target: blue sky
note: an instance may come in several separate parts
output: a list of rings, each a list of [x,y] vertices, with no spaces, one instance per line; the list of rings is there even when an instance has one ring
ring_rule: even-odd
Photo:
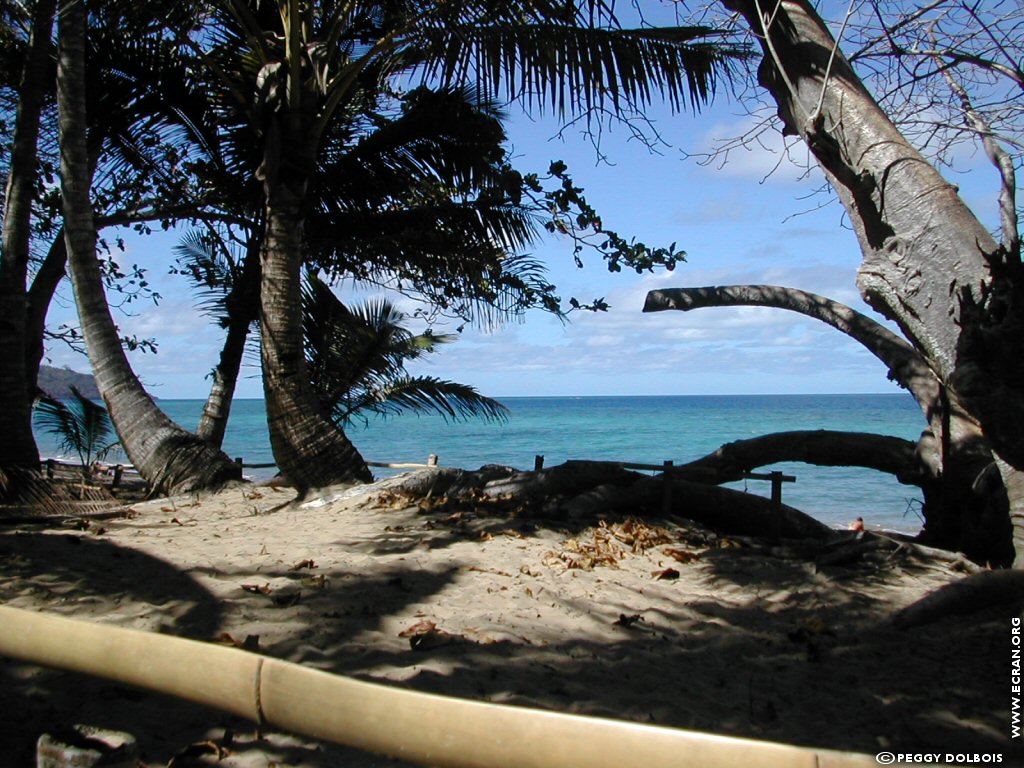
[[[801,181],[802,170],[787,163],[765,179],[778,160],[779,136],[732,154],[724,166],[703,167],[682,154],[706,151],[717,141],[742,134],[751,124],[740,108],[723,100],[699,116],[653,111],[655,125],[668,145],[655,155],[620,128],[604,135],[602,148],[610,163],[599,163],[589,141],[570,130],[557,139],[558,123],[517,116],[508,126],[519,169],[543,172],[552,160],[562,159],[608,227],[656,246],[676,242],[689,258],[673,272],[611,274],[592,257],[581,271],[573,266],[570,244],[552,237],[533,251],[546,262],[562,297],[605,298],[612,307],[606,314],[575,313],[566,326],[539,311],[497,330],[466,329],[461,337],[414,371],[467,383],[492,396],[893,392],[883,366],[861,347],[823,324],[779,310],[740,308],[641,314],[646,292],[655,288],[747,283],[787,285],[822,294],[870,312],[860,300],[854,282],[861,256],[853,233],[845,227],[841,207],[826,194],[813,195],[822,178],[815,172]],[[145,238],[128,237],[123,261],[148,267],[150,281],[163,296],[159,306],[137,305],[115,318],[124,331],[158,339],[159,354],[132,353],[131,359],[142,379],[159,398],[205,398],[221,342],[221,332],[196,310],[184,279],[167,274],[176,235],[162,233]],[[965,156],[956,182],[979,215],[991,219],[996,175],[979,158]],[[50,323],[75,322],[70,287],[65,284],[49,316]],[[88,371],[87,360],[60,347],[48,350],[50,364]],[[237,397],[263,397],[256,366],[245,369]]]

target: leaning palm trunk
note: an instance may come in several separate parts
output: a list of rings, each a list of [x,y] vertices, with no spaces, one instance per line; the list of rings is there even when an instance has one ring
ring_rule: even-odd
[[[857,282],[868,303],[896,322],[951,394],[980,425],[991,446],[1009,498],[1017,567],[1024,567],[1024,367],[1020,346],[1024,324],[1019,254],[999,246],[946,180],[910,145],[863,86],[808,0],[780,0],[766,21],[754,0],[724,0],[725,6],[740,13],[762,44],[764,56],[758,77],[777,103],[787,132],[801,135],[840,197],[859,240],[864,257]]]
[[[301,315],[301,268],[302,220],[300,214],[300,197],[292,188],[305,189],[305,181],[289,184],[279,181],[276,185],[267,184],[266,234],[261,255],[261,343],[264,389],[272,450],[280,472],[302,492],[337,483],[372,480],[365,461],[340,428],[334,425],[313,390],[305,363]]]
[[[30,387],[25,364],[26,284],[31,232],[31,220],[36,174],[37,144],[50,58],[51,36],[56,0],[42,0],[35,5],[25,68],[22,80],[6,190],[0,265],[0,360],[5,361],[0,368],[0,433],[5,437],[0,443],[0,468],[38,469],[38,453],[31,426],[31,406],[34,384]]]
[[[58,99],[61,156],[61,179],[68,261],[82,328],[94,374],[125,451],[144,479],[154,488],[175,492],[215,487],[240,476],[240,470],[228,457],[173,423],[158,408],[133,373],[123,349],[106,301],[95,245],[96,234],[90,195],[90,177],[86,137],[84,65],[86,16],[82,2],[67,2],[62,7],[59,24]]]
[[[244,324],[233,320],[229,326],[218,366],[213,373],[213,382],[197,428],[197,435],[214,446],[222,447],[228,420],[248,335],[248,320]]]
[[[260,241],[251,238],[247,249],[239,283],[232,286],[230,294],[226,297],[227,331],[218,364],[213,373],[213,382],[197,430],[198,436],[217,447],[222,446],[227,424],[251,326],[258,318],[259,265]]]

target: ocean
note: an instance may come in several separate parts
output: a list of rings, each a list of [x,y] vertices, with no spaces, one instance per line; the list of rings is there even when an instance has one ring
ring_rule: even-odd
[[[777,431],[823,429],[873,432],[916,440],[925,424],[922,414],[909,394],[859,395],[646,396],[596,397],[513,397],[500,399],[512,411],[506,423],[469,422],[447,423],[440,417],[408,415],[373,420],[350,429],[348,435],[367,460],[390,463],[407,462],[425,463],[429,454],[437,454],[441,465],[475,469],[491,462],[531,470],[536,455],[542,455],[548,467],[572,458],[660,464],[669,459],[680,465],[711,452],[724,443]],[[868,525],[915,532],[921,527],[919,489],[899,484],[892,476],[864,469],[824,467],[786,463],[759,470],[778,469],[797,476],[797,482],[784,484],[783,500],[830,525],[843,527],[860,515]],[[224,446],[226,453],[249,464],[273,462],[261,399],[235,401]],[[198,400],[162,400],[158,403],[173,420],[190,430],[196,426],[204,402]],[[749,480],[731,486],[769,496],[769,482]],[[56,455],[52,438],[38,435],[42,455]],[[247,470],[247,475],[259,480],[272,475],[274,470]],[[390,471],[374,469],[379,478]]]

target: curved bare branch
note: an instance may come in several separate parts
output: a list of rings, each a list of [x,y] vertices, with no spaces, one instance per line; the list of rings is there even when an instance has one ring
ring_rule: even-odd
[[[940,406],[941,389],[938,379],[921,354],[903,339],[874,320],[846,305],[823,296],[793,288],[765,285],[735,285],[710,287],[665,289],[648,292],[643,312],[652,312],[672,309],[686,311],[708,307],[743,306],[773,307],[797,312],[826,323],[862,344],[887,366],[890,378],[909,391],[915,398],[930,421]]]

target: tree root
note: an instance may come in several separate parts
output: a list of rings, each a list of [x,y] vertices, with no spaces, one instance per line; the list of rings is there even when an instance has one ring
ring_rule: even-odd
[[[1024,570],[1000,570],[975,573],[939,589],[897,612],[892,619],[893,626],[904,630],[927,624],[952,615],[964,615],[996,606],[1024,605]]]

